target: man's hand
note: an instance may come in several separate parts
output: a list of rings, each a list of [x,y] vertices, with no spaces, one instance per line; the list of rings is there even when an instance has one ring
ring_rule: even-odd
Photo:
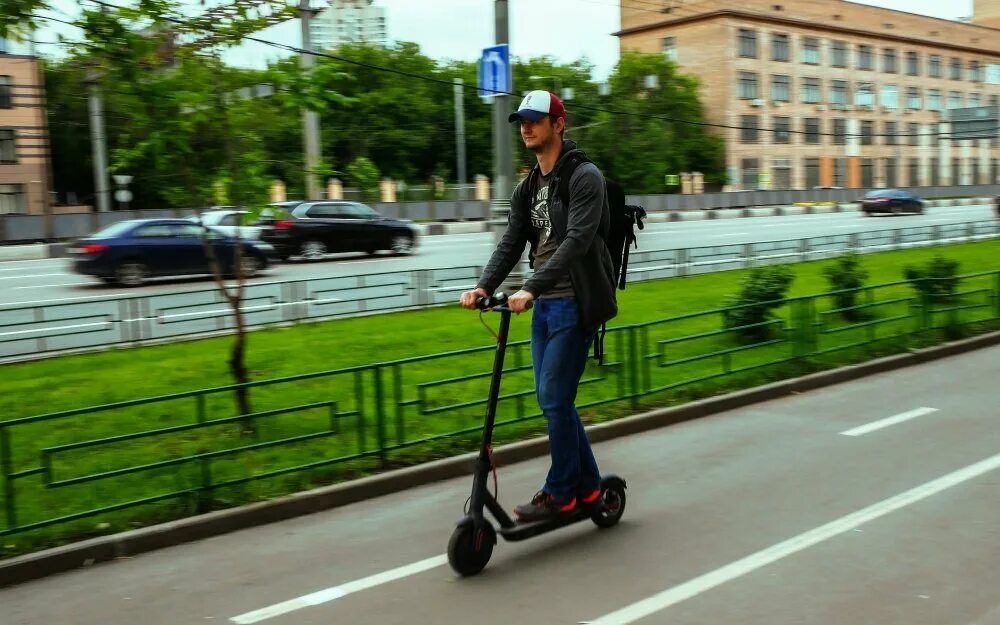
[[[484,289],[479,288],[469,291],[463,292],[460,298],[460,304],[462,308],[473,310],[477,309],[476,302],[480,297],[489,297],[489,293]]]
[[[526,311],[531,306],[531,302],[536,298],[529,292],[524,290],[520,290],[508,298],[507,305],[513,312],[518,313]]]

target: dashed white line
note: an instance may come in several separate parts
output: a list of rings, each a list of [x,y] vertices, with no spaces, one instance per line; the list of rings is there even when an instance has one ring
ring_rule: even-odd
[[[374,575],[319,591],[231,618],[230,621],[238,625],[250,625],[304,608],[323,604],[346,596],[361,591],[439,567],[447,563],[447,555],[440,555]]]
[[[12,287],[15,289],[37,289],[42,288],[63,287],[68,286],[91,285],[95,284],[92,282],[73,282],[71,283],[54,284],[38,285],[28,286]]]
[[[64,273],[51,273],[49,274],[36,274],[22,275],[8,276],[0,277],[0,280],[22,280],[45,277],[62,276],[68,276]]]
[[[938,408],[922,407],[905,412],[860,426],[841,432],[840,435],[851,436],[859,436],[932,413],[937,412]]]
[[[900,509],[1000,467],[1000,453],[914,488],[755,553],[591,621],[591,625],[627,625],[789,556]]]
[[[4,308],[19,307],[26,307],[38,304],[71,301],[87,299],[110,298],[123,298],[135,295],[129,291],[125,293],[120,293],[101,295],[84,296],[65,298],[60,298],[40,300],[34,300],[23,302],[15,302],[0,304],[0,309]]]

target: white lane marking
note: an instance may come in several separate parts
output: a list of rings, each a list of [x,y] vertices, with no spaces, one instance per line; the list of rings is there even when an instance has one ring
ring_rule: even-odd
[[[23,271],[26,269],[31,270],[43,270],[47,267],[35,267],[31,267],[25,268],[27,267],[5,268],[0,268],[0,272],[4,272]],[[52,267],[57,267],[59,264],[53,264]]]
[[[15,302],[0,304],[0,309],[12,307],[28,307],[36,304],[60,302],[88,299],[107,298],[123,298],[135,295],[129,291],[125,293],[119,293],[102,295],[84,296],[66,298],[62,298],[39,300],[32,300],[24,302]]]
[[[16,289],[36,289],[43,288],[62,287],[67,286],[90,285],[95,285],[95,282],[73,282],[71,283],[53,284],[28,286],[14,287],[12,288]]]
[[[43,274],[21,275],[0,277],[0,280],[11,280],[28,279],[44,277],[61,276],[67,276],[70,274],[64,273],[51,273],[47,274]]]
[[[735,233],[731,233],[714,235],[712,236],[719,237],[726,237],[745,236],[749,234],[751,234],[747,232],[739,232]]]
[[[65,258],[59,259],[47,258],[42,259],[19,259],[0,261],[5,265],[12,265],[22,263],[43,263],[47,262],[52,263],[66,262],[71,259]]]
[[[1000,453],[989,458],[963,468],[794,537],[630,605],[591,621],[592,625],[627,625],[690,598],[857,527],[1000,467]]]
[[[859,436],[887,427],[939,411],[935,408],[925,407],[915,409],[905,412],[844,431],[840,432],[841,435],[850,436]]]
[[[440,555],[364,578],[322,590],[228,619],[238,625],[248,625],[279,616],[304,608],[323,604],[346,596],[358,592],[413,575],[447,564],[447,555]]]

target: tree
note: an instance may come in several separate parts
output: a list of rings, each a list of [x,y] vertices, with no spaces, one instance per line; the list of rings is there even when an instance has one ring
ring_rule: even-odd
[[[363,156],[358,156],[347,168],[347,173],[350,181],[358,187],[365,198],[371,197],[372,193],[377,191],[380,178],[379,170],[376,167],[369,159]]]

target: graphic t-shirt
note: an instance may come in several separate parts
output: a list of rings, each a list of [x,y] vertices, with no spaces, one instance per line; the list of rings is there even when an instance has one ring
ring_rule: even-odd
[[[531,223],[536,235],[537,242],[534,259],[534,267],[536,272],[541,270],[557,249],[558,242],[552,230],[549,214],[549,183],[552,175],[543,176],[539,170],[537,175],[536,194],[532,204],[530,215]],[[557,282],[551,290],[540,295],[541,298],[572,297],[574,293],[569,274],[567,273]]]

